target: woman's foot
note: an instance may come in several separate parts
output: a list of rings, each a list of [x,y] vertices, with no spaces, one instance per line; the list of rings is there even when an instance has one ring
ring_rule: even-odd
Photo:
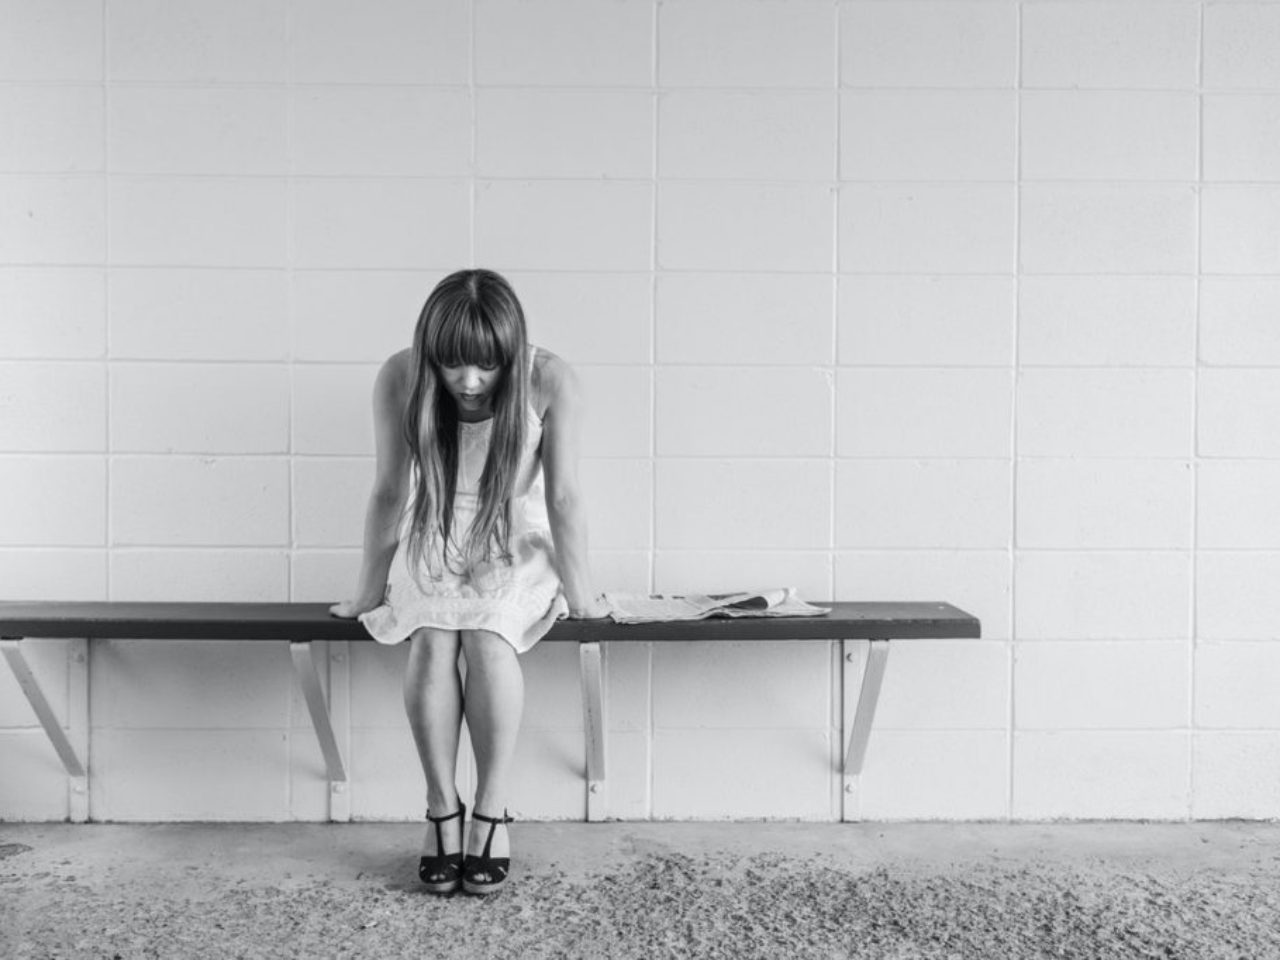
[[[456,809],[451,813],[435,816],[428,812],[428,826],[419,865],[419,876],[430,893],[445,894],[454,892],[461,886],[463,857],[462,850],[462,835],[465,816],[465,806],[459,802]]]
[[[464,891],[469,894],[484,895],[497,891],[505,882],[510,869],[510,842],[507,826],[512,820],[505,812],[501,817],[489,817],[478,812],[473,815],[472,827],[467,842],[467,852],[462,871]]]

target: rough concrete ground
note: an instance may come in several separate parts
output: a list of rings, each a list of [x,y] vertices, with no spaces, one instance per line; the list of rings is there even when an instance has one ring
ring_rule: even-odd
[[[528,823],[512,827],[515,867],[507,889],[488,899],[422,894],[414,874],[423,828],[414,824],[0,825],[0,955],[6,958],[559,957],[1174,958],[1280,958],[1280,823],[1068,824]]]

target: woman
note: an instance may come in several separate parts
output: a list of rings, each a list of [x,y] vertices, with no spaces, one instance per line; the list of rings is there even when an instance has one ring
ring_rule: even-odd
[[[517,655],[530,649],[559,617],[597,618],[608,613],[589,581],[585,508],[576,477],[582,405],[575,375],[561,358],[528,344],[523,311],[508,282],[490,270],[463,270],[446,277],[431,293],[419,317],[412,346],[386,361],[375,382],[376,477],[366,516],[363,558],[355,598],[330,608],[337,617],[358,617],[379,643],[412,642],[403,695],[426,779],[430,825],[418,874],[431,892],[488,894],[503,885],[509,869],[506,804],[509,772],[523,705],[523,679]],[[463,852],[464,809],[454,782],[461,724],[465,713],[479,772],[472,828]],[[459,674],[459,652],[467,660],[465,691]]]

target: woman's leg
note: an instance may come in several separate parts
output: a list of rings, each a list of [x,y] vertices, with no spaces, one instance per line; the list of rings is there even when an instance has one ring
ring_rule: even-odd
[[[413,633],[404,685],[404,703],[426,779],[428,808],[433,816],[447,815],[457,809],[456,771],[463,703],[462,683],[458,665],[460,638],[458,632],[423,628]],[[435,850],[435,828],[428,829],[425,853],[455,852],[460,849],[462,825],[460,819],[441,824],[445,843],[445,851]]]
[[[522,671],[514,648],[499,636],[487,631],[462,631],[462,649],[467,662],[465,706],[466,718],[477,763],[478,780],[474,811],[492,817],[501,817],[507,805],[508,780],[522,713],[524,691]],[[481,854],[491,825],[484,823],[475,823],[466,847],[468,853]],[[501,857],[510,855],[505,827],[497,827],[490,856]]]

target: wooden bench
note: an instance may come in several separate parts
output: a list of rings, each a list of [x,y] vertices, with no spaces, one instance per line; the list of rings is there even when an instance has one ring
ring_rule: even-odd
[[[71,820],[88,820],[87,760],[88,740],[88,642],[92,639],[215,640],[289,641],[294,667],[326,765],[330,789],[330,820],[351,819],[346,769],[333,721],[335,714],[345,731],[348,713],[348,642],[372,640],[359,622],[332,618],[325,603],[276,603],[0,602],[0,648],[70,776]],[[951,604],[935,602],[823,602],[832,612],[820,618],[747,618],[623,625],[599,621],[559,621],[543,641],[578,642],[586,745],[586,805],[588,821],[605,818],[605,705],[601,651],[610,644],[625,642],[831,640],[842,641],[841,717],[846,742],[843,751],[844,797],[853,792],[853,779],[862,769],[891,640],[980,637],[980,622]],[[33,641],[50,638],[71,639],[69,736],[54,713],[23,653]],[[322,690],[314,644],[324,643],[329,676],[329,701]]]

